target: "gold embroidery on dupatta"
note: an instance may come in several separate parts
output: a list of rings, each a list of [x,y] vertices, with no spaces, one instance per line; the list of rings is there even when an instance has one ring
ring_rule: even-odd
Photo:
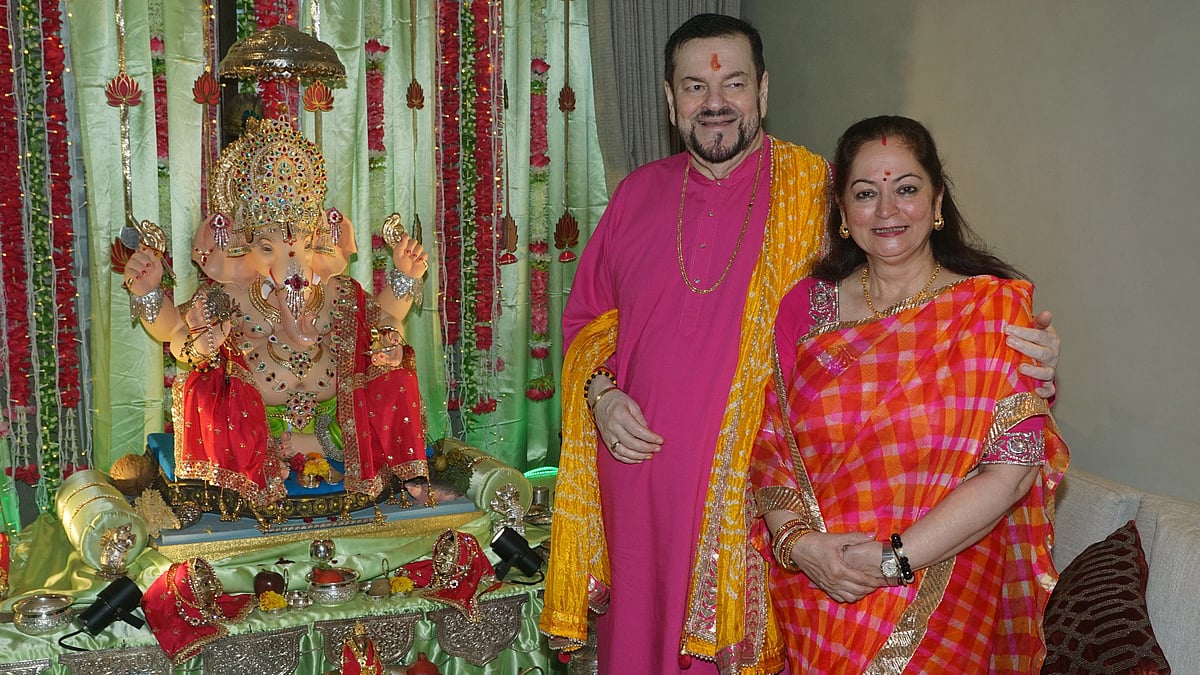
[[[772,325],[780,299],[807,272],[820,249],[824,219],[819,220],[811,207],[814,196],[822,203],[823,216],[827,215],[826,189],[827,163],[804,149],[771,138],[771,201],[763,245],[751,280],[741,321],[742,337],[737,366],[711,470],[704,518],[699,535],[689,590],[689,601],[680,651],[713,661],[722,652],[718,665],[722,673],[755,666],[759,656],[748,652],[758,637],[747,634],[744,621],[746,570],[744,507],[749,461],[749,449],[761,418],[762,386],[770,379],[770,354],[755,332],[758,327]],[[725,623],[718,625],[718,614]]]

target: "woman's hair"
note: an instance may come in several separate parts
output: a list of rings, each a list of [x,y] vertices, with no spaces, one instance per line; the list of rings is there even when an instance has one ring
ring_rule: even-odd
[[[849,179],[849,168],[864,144],[884,138],[902,144],[910,150],[931,179],[935,194],[942,192],[941,214],[945,221],[942,230],[931,230],[930,243],[934,258],[944,267],[956,273],[968,276],[985,274],[1007,279],[1025,278],[1018,270],[989,252],[975,233],[969,228],[952,197],[950,181],[946,175],[934,141],[929,131],[917,121],[901,116],[880,116],[859,121],[847,129],[839,139],[833,161],[834,168],[833,197],[840,205]],[[838,232],[842,223],[840,209],[835,206],[831,211],[828,226],[828,236],[831,244],[829,253],[815,267],[811,276],[828,281],[837,282],[847,277],[856,269],[866,262],[866,255],[852,238],[843,239]]]

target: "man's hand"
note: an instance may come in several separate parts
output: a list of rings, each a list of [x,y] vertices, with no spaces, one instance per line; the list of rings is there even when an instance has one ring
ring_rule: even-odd
[[[618,388],[612,391],[600,390],[604,395],[596,400],[593,410],[594,420],[602,441],[617,461],[629,464],[638,464],[654,456],[661,448],[664,439],[649,428],[640,407],[633,399]]]
[[[1008,345],[1023,354],[1035,360],[1036,364],[1021,364],[1020,372],[1043,382],[1036,390],[1037,395],[1048,399],[1054,396],[1056,390],[1054,380],[1060,355],[1060,339],[1056,331],[1051,325],[1052,313],[1048,311],[1042,311],[1034,317],[1035,326],[1027,328],[1009,325],[1005,327]]]

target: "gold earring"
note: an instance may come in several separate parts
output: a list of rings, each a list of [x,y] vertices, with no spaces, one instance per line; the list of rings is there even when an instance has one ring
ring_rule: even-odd
[[[945,222],[943,216],[939,214],[933,221],[933,229],[939,231],[943,229]]]
[[[847,225],[843,222],[840,226],[838,231],[841,238],[846,239],[850,238],[850,232]]]

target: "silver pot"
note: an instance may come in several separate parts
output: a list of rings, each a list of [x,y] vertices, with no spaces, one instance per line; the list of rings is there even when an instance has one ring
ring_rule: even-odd
[[[317,604],[325,606],[333,606],[342,604],[351,600],[357,595],[360,589],[358,581],[359,575],[358,571],[350,568],[340,567],[333,568],[343,575],[343,581],[325,583],[312,581],[312,572],[305,576],[309,583],[309,592],[313,601]]]
[[[284,595],[290,609],[297,610],[309,608],[313,601],[310,592],[306,590],[289,590]]]
[[[40,635],[55,632],[67,626],[72,618],[71,606],[73,601],[69,597],[59,594],[39,594],[24,598],[16,602],[13,607],[15,626],[22,632],[29,635]]]

